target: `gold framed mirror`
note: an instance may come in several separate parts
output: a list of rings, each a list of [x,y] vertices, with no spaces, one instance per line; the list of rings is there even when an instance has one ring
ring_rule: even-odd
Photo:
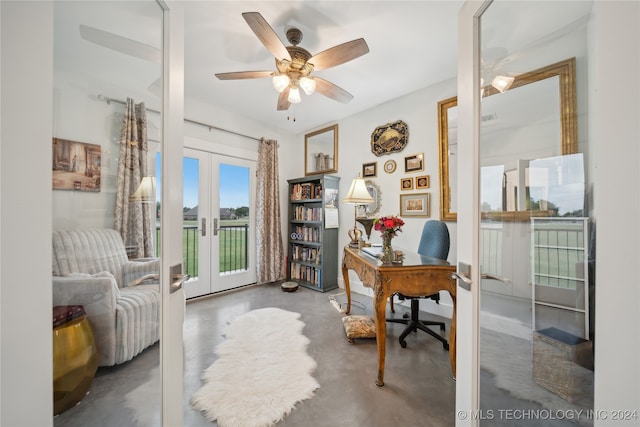
[[[326,173],[335,173],[339,170],[337,169],[338,161],[338,125],[337,124],[315,131],[305,135],[305,176]]]
[[[556,146],[557,154],[573,154],[578,152],[576,99],[575,58],[571,58],[536,70],[518,75],[509,89],[495,99],[501,99],[508,94],[514,101],[525,105],[529,100],[518,99],[519,93],[516,89],[524,86],[538,83],[548,79],[557,79],[557,83],[553,86],[558,88],[559,115],[558,119],[560,140]],[[439,165],[440,191],[440,218],[445,221],[457,221],[456,199],[457,195],[456,189],[457,119],[457,97],[453,97],[438,102]],[[511,217],[515,219],[520,218],[527,220],[531,216],[530,211],[503,211],[503,220]],[[501,93],[490,84],[483,88],[483,98]]]

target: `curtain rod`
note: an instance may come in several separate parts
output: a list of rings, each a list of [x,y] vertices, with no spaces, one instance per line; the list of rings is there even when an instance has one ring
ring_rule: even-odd
[[[208,124],[186,118],[184,118],[184,122],[193,124],[208,128],[210,132],[213,129],[232,134],[250,139],[257,141],[260,141],[261,139],[236,132]],[[97,99],[104,101],[108,104],[114,102],[119,104],[126,105],[126,102],[121,100],[105,96],[106,95],[98,94]],[[152,112],[158,114],[161,112],[153,109],[146,108],[146,111]]]

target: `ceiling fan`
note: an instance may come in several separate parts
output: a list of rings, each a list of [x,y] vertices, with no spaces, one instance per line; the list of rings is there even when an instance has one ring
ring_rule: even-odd
[[[353,95],[336,85],[322,78],[310,75],[315,71],[327,69],[348,62],[369,52],[368,45],[362,37],[333,47],[312,56],[306,49],[298,46],[302,38],[302,32],[296,28],[287,29],[286,36],[291,45],[286,47],[276,33],[259,12],[246,12],[242,15],[249,26],[269,52],[275,57],[276,71],[251,71],[220,73],[215,74],[218,79],[224,80],[250,79],[271,77],[275,89],[280,93],[277,104],[277,110],[288,110],[290,105],[301,102],[300,93],[300,87],[308,96],[316,91],[327,97],[345,104],[353,99]]]

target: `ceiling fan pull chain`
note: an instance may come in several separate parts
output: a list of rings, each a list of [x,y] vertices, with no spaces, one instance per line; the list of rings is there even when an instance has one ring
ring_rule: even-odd
[[[297,121],[296,120],[295,113],[295,104],[292,104],[293,114],[293,122]],[[291,118],[288,114],[287,119],[288,120],[292,119]]]

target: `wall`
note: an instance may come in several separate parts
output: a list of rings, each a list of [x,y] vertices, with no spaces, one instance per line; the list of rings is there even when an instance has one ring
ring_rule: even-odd
[[[51,426],[53,409],[51,318],[51,145],[52,101],[52,45],[43,41],[52,39],[52,3],[11,2],[3,0],[0,4],[1,57],[0,88],[1,95],[0,164],[1,201],[0,226],[2,236],[0,240],[0,425],[14,427]]]
[[[594,8],[593,59],[590,63],[589,106],[595,118],[590,124],[589,130],[596,145],[593,162],[595,176],[592,197],[598,201],[595,213],[597,226],[596,305],[595,396],[595,409],[611,414],[616,410],[637,411],[640,405],[640,289],[637,282],[640,272],[639,256],[640,252],[640,204],[638,194],[640,186],[640,122],[640,84],[637,77],[640,73],[640,3],[619,1],[596,2]],[[610,419],[595,421],[594,426],[638,425],[638,418],[615,422]]]

